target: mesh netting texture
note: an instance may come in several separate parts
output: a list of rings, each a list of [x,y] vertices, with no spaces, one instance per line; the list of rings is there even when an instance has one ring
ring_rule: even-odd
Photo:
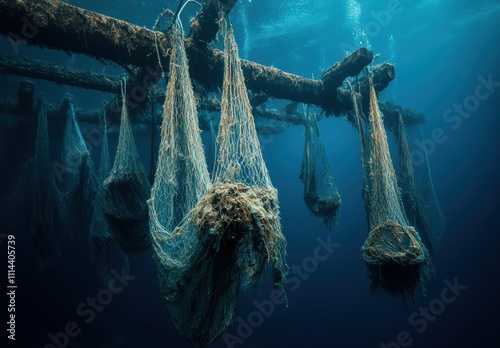
[[[55,253],[60,255],[55,230],[55,221],[57,217],[58,206],[54,190],[55,186],[53,171],[52,172],[49,145],[49,140],[46,109],[42,104],[39,111],[35,146],[33,188],[33,206],[31,226],[32,235],[37,248],[45,265],[49,265],[49,255]]]
[[[92,203],[95,197],[96,181],[92,161],[90,155],[76,119],[74,104],[67,99],[62,103],[67,103],[66,123],[64,133],[63,142],[62,161],[64,165],[64,173],[56,182],[60,216],[68,235],[72,236],[74,231],[79,231],[82,235],[88,232]]]
[[[234,321],[238,297],[241,291],[255,289],[262,279],[266,266],[270,261],[274,268],[274,280],[277,285],[281,284],[285,271],[285,240],[281,232],[277,194],[271,183],[260,149],[232,30],[224,18],[225,48],[224,82],[213,183],[211,187],[202,146],[195,105],[182,38],[178,32],[174,32],[174,42],[164,111],[158,168],[150,202],[151,235],[159,267],[160,283],[174,322],[179,331],[195,345],[202,346],[216,340]]]
[[[105,218],[101,202],[103,193],[103,185],[104,181],[109,175],[111,171],[111,164],[110,160],[106,120],[105,114],[103,117],[103,130],[99,170],[97,178],[98,187],[96,197],[94,202],[89,235],[89,245],[92,259],[97,269],[101,281],[105,286],[114,276],[111,271],[124,269],[128,272],[129,266],[128,261],[128,257],[118,244],[111,232],[107,222]]]
[[[150,195],[150,184],[136,147],[129,118],[126,97],[126,85],[122,84],[122,107],[120,131],[117,149],[113,166],[110,174],[103,183],[102,206],[112,232],[122,249],[127,253],[142,252],[150,247],[147,200]]]
[[[427,150],[424,147],[424,160],[423,165],[419,167],[420,171],[415,173],[415,179],[417,191],[417,199],[420,205],[422,213],[425,217],[426,224],[430,234],[433,245],[439,244],[439,242],[445,231],[445,218],[442,209],[435,191],[431,171]],[[421,128],[419,126],[419,132],[420,142],[423,143],[423,137]]]
[[[189,74],[182,35],[177,27],[173,29],[169,76],[164,106],[159,155],[149,206],[151,240],[157,265],[161,291],[166,300],[174,324],[181,334],[194,343],[207,340],[199,336],[206,336],[204,329],[210,330],[209,325],[218,325],[206,313],[211,311],[202,295],[213,292],[211,287],[203,284],[207,275],[203,272],[204,260],[197,260],[192,256],[199,247],[198,234],[196,228],[184,228],[180,224],[207,191],[210,185],[210,178],[207,170],[204,151],[202,145],[195,99]]]
[[[361,156],[364,182],[363,187],[363,197],[368,220],[370,233],[361,250],[364,259],[367,265],[373,288],[381,287],[396,295],[400,295],[404,298],[413,296],[417,288],[423,291],[423,281],[429,271],[429,261],[428,252],[415,228],[410,225],[405,215],[403,205],[391,159],[381,113],[378,107],[378,99],[370,79],[370,86],[369,102],[370,108],[369,117],[361,116],[357,94],[353,92],[353,99],[357,123],[361,141]]]
[[[306,140],[301,172],[300,177],[304,184],[304,198],[307,206],[312,213],[323,220],[327,227],[332,228],[337,220],[340,211],[341,199],[334,181],[328,161],[323,143],[320,136],[316,115],[311,105],[309,105],[305,114],[305,136]]]
[[[426,220],[426,216],[421,203],[419,199],[412,166],[408,144],[403,121],[401,115],[399,118],[398,129],[396,134],[398,142],[398,157],[399,161],[398,166],[398,173],[397,178],[401,193],[402,200],[406,215],[410,223],[416,228],[429,251],[432,251],[433,246],[433,242],[430,229]]]

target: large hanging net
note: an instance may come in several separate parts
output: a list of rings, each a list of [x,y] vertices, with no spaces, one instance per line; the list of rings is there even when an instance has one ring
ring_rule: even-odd
[[[35,147],[33,189],[33,206],[31,230],[36,245],[45,264],[49,266],[49,256],[55,252],[59,255],[58,243],[56,237],[54,224],[57,212],[57,202],[54,193],[55,184],[54,181],[54,175],[51,166],[47,120],[47,114],[44,106],[40,105]]]
[[[116,241],[110,230],[107,222],[105,218],[101,202],[103,193],[103,185],[104,181],[109,175],[111,171],[107,131],[106,118],[104,114],[103,119],[103,129],[102,144],[99,171],[97,179],[98,185],[96,197],[94,202],[89,235],[89,244],[92,259],[97,269],[98,274],[103,284],[107,285],[114,276],[111,272],[114,270],[121,270],[124,268],[128,271],[128,257],[122,250]]]
[[[71,238],[75,229],[83,233],[88,232],[92,202],[94,197],[96,185],[93,169],[93,163],[77,122],[73,103],[66,99],[62,102],[67,104],[66,123],[64,133],[63,141],[62,162],[64,166],[62,174],[57,177],[58,190],[59,210],[63,224],[64,224],[68,234]]]
[[[159,163],[150,204],[151,233],[159,267],[160,283],[174,323],[181,333],[196,345],[202,346],[216,340],[234,322],[239,291],[255,289],[261,280],[268,262],[273,263],[275,285],[281,284],[285,271],[285,241],[280,228],[277,192],[272,186],[260,150],[232,30],[224,20],[225,36],[225,70],[219,134],[217,140],[218,148],[213,187],[209,189],[210,183],[202,146],[195,105],[182,38],[178,32],[174,33],[169,82],[166,96]]]
[[[307,206],[314,215],[322,219],[328,228],[332,228],[336,220],[340,210],[341,198],[336,187],[330,168],[324,147],[320,135],[316,115],[311,105],[309,105],[305,114],[305,147],[300,178],[304,183],[304,198]]]
[[[423,241],[429,250],[432,250],[433,246],[433,241],[430,226],[427,220],[427,216],[424,210],[424,205],[419,196],[415,182],[413,167],[411,161],[409,149],[403,121],[400,115],[397,133],[398,146],[399,150],[398,181],[401,192],[402,199],[406,215],[409,221],[417,230],[422,238]]]
[[[126,85],[122,84],[122,109],[119,139],[113,167],[109,176],[104,182],[102,200],[103,210],[113,233],[119,244],[125,252],[130,253],[144,251],[150,246],[148,220],[148,213],[147,200],[150,195],[150,184],[136,147],[133,136],[132,127],[129,119],[126,98]]]
[[[170,311],[173,323],[182,334],[194,343],[202,341],[206,329],[210,330],[210,325],[217,325],[210,316],[204,313],[211,313],[203,297],[215,291],[208,284],[203,284],[208,274],[203,273],[205,265],[202,260],[196,260],[193,255],[199,249],[198,232],[194,224],[186,227],[179,225],[210,187],[210,180],[206,165],[198,121],[195,99],[189,74],[182,36],[178,28],[174,28],[172,36],[172,51],[170,59],[169,79],[165,99],[158,164],[149,205],[151,240],[157,263],[160,285]]]
[[[353,99],[357,123],[361,141],[361,155],[364,181],[363,190],[363,197],[369,225],[369,235],[361,250],[364,259],[367,265],[373,288],[381,287],[396,295],[400,295],[404,298],[412,297],[416,288],[423,290],[422,282],[427,273],[429,263],[428,252],[416,230],[410,226],[405,214],[390,155],[381,113],[378,107],[378,98],[369,77],[370,86],[370,97],[369,102],[370,110],[368,119],[361,117],[357,94],[353,92]]]

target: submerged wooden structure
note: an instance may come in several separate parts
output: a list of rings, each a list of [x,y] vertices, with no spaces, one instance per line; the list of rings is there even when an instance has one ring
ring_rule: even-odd
[[[28,0],[20,1],[0,0],[0,33],[6,36],[14,47],[21,43],[81,54],[127,66],[129,73],[128,91],[131,100],[137,104],[146,104],[150,99],[162,104],[164,95],[154,88],[161,76],[162,70],[169,65],[169,37],[160,31],[154,31],[94,12],[86,10],[55,0]],[[292,115],[258,106],[271,97],[315,105],[322,108],[328,115],[346,115],[353,107],[349,92],[342,87],[345,78],[359,75],[374,59],[373,53],[362,47],[325,71],[321,79],[309,79],[242,59],[242,66],[247,87],[255,94],[253,105],[257,116],[295,124],[302,123],[303,114],[297,113]],[[223,71],[223,53],[209,45],[216,37],[218,29],[216,22],[219,11],[230,12],[238,0],[207,0],[192,23],[191,30],[183,41],[188,55],[191,77],[208,92],[221,86]],[[0,72],[56,82],[61,84],[119,94],[120,78],[68,68],[30,59],[21,59],[6,55],[0,55]],[[372,68],[375,89],[379,92],[386,88],[395,77],[395,67],[391,64],[385,63]],[[420,113],[388,103],[383,111],[387,118],[401,114],[407,126],[423,123],[425,117]],[[77,115],[83,121],[95,123],[98,119],[98,112],[86,110]],[[218,110],[217,103],[208,99],[200,99],[198,108],[210,111]],[[14,113],[28,113],[30,108],[23,103],[23,107],[18,109],[13,102],[4,102],[5,108]],[[110,114],[118,114],[117,102],[111,102],[108,107]],[[367,96],[368,87],[362,84],[355,87]]]

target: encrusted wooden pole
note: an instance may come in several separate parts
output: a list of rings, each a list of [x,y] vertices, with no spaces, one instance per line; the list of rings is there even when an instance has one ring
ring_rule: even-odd
[[[163,66],[168,66],[167,48],[171,46],[169,37],[160,32],[156,32],[90,11],[85,10],[56,0],[26,0],[20,1],[0,0],[0,33],[8,37],[14,50],[20,45],[24,43],[79,53],[124,64],[131,64],[148,69],[155,73],[159,54]],[[336,110],[337,99],[328,88],[324,88],[322,80],[314,80],[287,73],[274,68],[243,60],[242,67],[245,76],[247,87],[257,93],[264,93],[272,97],[317,105],[327,110]],[[223,55],[221,51],[211,49],[206,45],[199,45],[201,34],[193,35],[185,43],[190,65],[191,76],[207,88],[221,86],[223,74]],[[338,81],[357,74],[368,64],[367,55],[354,52],[350,59],[344,59],[337,68]],[[140,83],[151,84],[151,76],[145,75]]]

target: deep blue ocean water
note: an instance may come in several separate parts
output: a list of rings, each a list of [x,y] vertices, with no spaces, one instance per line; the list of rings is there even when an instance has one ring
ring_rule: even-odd
[[[360,249],[369,232],[361,195],[362,178],[358,132],[345,119],[336,117],[322,118],[319,125],[335,181],[342,198],[341,218],[332,233],[308,211],[303,199],[303,186],[299,178],[305,139],[303,126],[288,126],[283,133],[260,138],[264,156],[274,185],[279,191],[282,228],[288,243],[287,250],[291,281],[285,287],[288,303],[268,305],[273,297],[271,282],[267,278],[258,294],[241,296],[237,321],[213,347],[328,347],[351,348],[380,347],[500,347],[499,326],[500,229],[498,223],[500,212],[500,138],[497,133],[500,128],[500,2],[493,0],[451,0],[393,1],[386,0],[288,1],[240,0],[230,15],[241,57],[305,77],[319,78],[322,72],[345,56],[345,51],[364,46],[381,55],[374,63],[388,61],[396,65],[397,78],[379,97],[424,112],[427,119],[421,130],[426,142],[435,188],[446,219],[446,229],[439,246],[431,256],[436,274],[425,282],[426,292],[406,304],[382,291],[372,292]],[[87,323],[77,312],[78,306],[103,289],[89,260],[87,244],[70,245],[64,262],[50,270],[39,270],[29,235],[28,217],[19,212],[2,221],[1,233],[17,235],[17,318],[15,347],[55,347],[50,336],[59,336],[73,320],[81,332],[68,339],[68,347],[189,347],[170,322],[167,308],[161,296],[151,251],[130,257],[130,274],[135,278]],[[175,11],[178,1],[128,0],[117,2],[73,0],[68,3],[151,28],[165,6]],[[1,54],[40,59],[80,69],[119,75],[124,69],[103,65],[92,58],[21,45],[16,53],[5,37],[0,37]],[[112,100],[112,95],[35,80],[36,92],[43,92],[48,102],[56,104],[64,93],[71,93],[80,108],[100,108],[103,100]],[[2,200],[7,196],[35,140],[32,132],[2,151],[18,154],[9,164],[2,161]],[[0,78],[0,97],[14,97],[17,83],[25,78],[3,74]],[[149,163],[149,140],[139,136],[137,143],[147,171]],[[311,263],[316,247],[332,244],[324,260]],[[199,8],[191,3],[182,15],[185,27]],[[2,341],[6,336],[5,323],[8,319],[6,307],[1,309]],[[419,146],[410,132],[410,148],[418,152]],[[6,247],[2,239],[1,265],[5,265]],[[116,147],[117,137],[110,137],[112,158]],[[271,101],[270,105],[281,109],[286,102]],[[395,144],[393,134],[387,134],[392,151]],[[100,150],[94,149],[92,156],[97,164]],[[441,134],[439,143],[432,140],[436,130]],[[310,270],[299,274],[294,266]],[[465,103],[464,112],[456,111]]]

